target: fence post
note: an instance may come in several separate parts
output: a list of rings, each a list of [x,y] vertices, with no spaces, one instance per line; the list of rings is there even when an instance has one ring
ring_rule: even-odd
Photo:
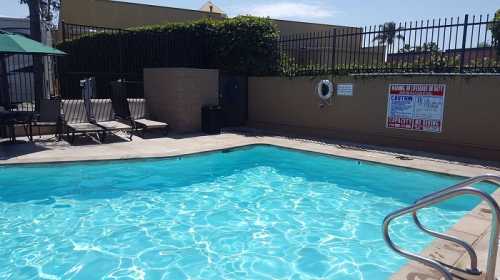
[[[333,74],[335,70],[336,60],[336,28],[333,29],[332,42],[332,65],[331,70],[332,74]]]
[[[468,20],[469,16],[467,13],[464,18],[463,31],[462,47],[461,51],[460,66],[460,72],[464,72],[465,57],[466,45],[467,38],[468,24]]]
[[[119,30],[118,33],[119,52],[119,66],[120,76],[123,76],[123,50],[122,33],[123,35],[122,30]],[[123,78],[125,77],[121,77],[119,78]]]
[[[65,22],[63,21],[61,21],[62,37],[62,41],[65,42],[66,36],[66,29]]]

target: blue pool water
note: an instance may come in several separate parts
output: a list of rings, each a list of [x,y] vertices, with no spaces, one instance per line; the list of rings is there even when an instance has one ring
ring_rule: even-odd
[[[0,279],[295,279],[386,279],[406,262],[386,248],[382,239],[381,224],[385,215],[410,203],[421,196],[459,181],[459,178],[266,146],[256,146],[248,148],[172,159],[0,167]],[[422,221],[433,228],[444,231],[478,201],[459,199],[421,212]],[[417,231],[409,219],[399,219],[392,228],[392,235],[399,244],[417,252],[425,247],[431,239]]]

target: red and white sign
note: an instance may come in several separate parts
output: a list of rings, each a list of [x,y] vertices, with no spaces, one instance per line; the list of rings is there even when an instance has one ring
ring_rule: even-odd
[[[446,85],[440,84],[390,84],[389,89],[386,128],[393,128],[440,133],[442,130],[444,106],[445,94]]]

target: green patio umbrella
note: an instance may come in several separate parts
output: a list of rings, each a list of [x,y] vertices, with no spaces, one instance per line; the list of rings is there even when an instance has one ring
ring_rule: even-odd
[[[66,53],[59,50],[55,49],[23,36],[7,32],[0,30],[0,54],[24,54],[57,55],[66,55]]]

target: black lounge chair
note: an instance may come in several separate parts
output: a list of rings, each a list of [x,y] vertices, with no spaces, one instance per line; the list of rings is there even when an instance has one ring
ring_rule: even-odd
[[[126,93],[123,86],[122,82],[115,82],[112,85],[114,89],[112,103],[117,116],[119,116],[122,120],[127,121],[131,123],[135,130],[141,130],[142,135],[146,129],[162,129],[166,135],[168,132],[168,125],[167,123],[151,120],[148,113],[146,103],[146,99],[142,98],[126,98]]]
[[[70,140],[71,143],[73,143],[75,139],[75,134],[80,133],[87,135],[91,133],[96,133],[97,139],[101,142],[103,142],[105,137],[105,129],[99,126],[88,121],[87,110],[86,111],[84,100],[62,100],[61,103],[63,126],[63,132],[65,132]],[[71,134],[71,138],[68,136]]]
[[[163,129],[165,136],[168,132],[168,125],[167,123],[151,120],[146,105],[146,99],[142,98],[127,98],[127,94],[125,86],[127,82],[120,80],[112,82],[111,85],[113,91],[112,98],[113,107],[117,115],[124,121],[131,123],[135,130],[140,130],[142,135],[146,129]]]

